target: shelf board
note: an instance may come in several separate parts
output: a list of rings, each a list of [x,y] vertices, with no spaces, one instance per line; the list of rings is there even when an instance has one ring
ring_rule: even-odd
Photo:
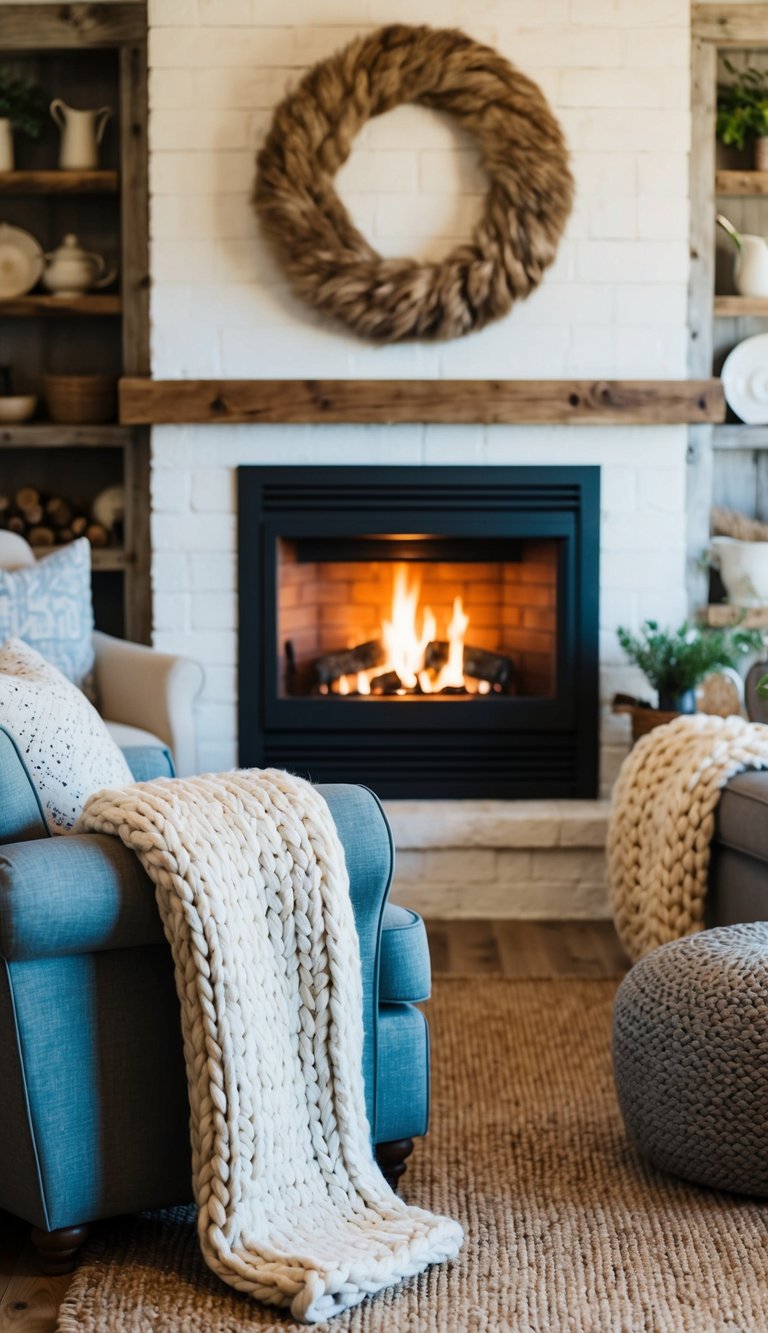
[[[721,170],[716,172],[715,181],[715,191],[717,195],[726,196],[738,196],[755,197],[768,195],[768,172],[762,171],[743,171]]]
[[[747,316],[768,317],[768,297],[749,297],[734,295],[721,295],[714,298],[714,313],[716,317],[731,317],[738,318]]]
[[[115,316],[120,315],[122,308],[121,297],[116,294],[105,295],[93,293],[87,293],[80,296],[70,298],[36,294],[23,296],[10,300],[0,300],[0,317],[47,317]]]
[[[726,603],[709,605],[699,609],[697,617],[700,623],[706,626],[714,628],[721,628],[737,626],[744,629],[768,629],[768,606],[749,607],[744,608]]]
[[[114,170],[45,170],[41,171],[0,171],[0,195],[91,194],[118,193],[119,185],[118,172]]]
[[[47,421],[10,425],[0,425],[0,448],[58,448],[81,447],[89,448],[112,447],[124,447],[130,444],[133,437],[132,428],[117,424],[97,425],[58,425]]]
[[[125,549],[115,548],[97,548],[91,547],[91,565],[93,570],[99,572],[109,572],[125,570],[132,561]],[[55,552],[65,549],[65,544],[60,545],[37,547],[33,548],[36,558],[41,559]]]
[[[749,425],[742,423],[729,423],[721,425],[714,426],[712,434],[713,447],[717,450],[755,450],[768,449],[768,425]]]
[[[720,380],[588,381],[511,380],[505,381],[439,380],[356,380],[156,380],[128,376],[120,381],[120,420],[126,424],[351,423],[449,423],[453,424],[500,423],[613,425],[618,424],[673,424],[721,422],[726,412]]]

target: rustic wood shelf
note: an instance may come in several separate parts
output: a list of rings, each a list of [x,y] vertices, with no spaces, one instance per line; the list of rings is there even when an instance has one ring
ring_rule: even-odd
[[[720,170],[716,172],[715,189],[717,195],[755,197],[768,195],[768,172],[755,170],[745,171]]]
[[[0,195],[91,194],[118,193],[119,178],[117,170],[58,170],[21,171],[0,171]]]
[[[714,313],[716,317],[732,317],[736,318],[748,316],[768,317],[768,297],[747,297],[735,295],[721,295],[714,298]]]
[[[81,447],[88,448],[125,447],[131,443],[132,432],[130,427],[117,424],[97,425],[59,425],[48,422],[0,426],[0,448],[58,448]]]
[[[95,316],[119,316],[122,311],[122,303],[119,295],[86,294],[75,297],[60,297],[49,295],[27,295],[9,300],[0,300],[0,317],[41,317],[45,318]]]
[[[745,629],[768,629],[768,606],[748,607],[743,608],[726,603],[720,604],[711,604],[700,609],[697,618],[701,624],[714,628],[722,628],[738,626]]]
[[[721,425],[715,426],[712,433],[713,447],[717,450],[768,450],[768,425],[749,425],[742,423],[728,423]]]
[[[596,381],[511,380],[507,381],[377,381],[195,380],[161,381],[129,377],[120,381],[120,420],[125,424],[361,423],[542,424],[673,424],[722,422],[726,413],[720,380]]]
[[[131,562],[131,557],[124,549],[104,547],[105,548],[91,547],[91,568],[97,572],[113,572],[125,570]],[[65,549],[65,544],[60,545],[37,547],[33,548],[36,558],[43,558],[55,552]]]

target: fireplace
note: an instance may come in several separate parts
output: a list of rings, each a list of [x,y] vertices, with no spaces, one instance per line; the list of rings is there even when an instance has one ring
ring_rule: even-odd
[[[599,469],[591,467],[374,467],[239,468],[240,764],[283,766],[318,781],[363,781],[384,797],[591,797],[597,793],[597,747]]]

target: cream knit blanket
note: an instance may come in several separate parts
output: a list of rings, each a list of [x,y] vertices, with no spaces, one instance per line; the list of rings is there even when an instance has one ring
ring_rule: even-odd
[[[328,1319],[381,1289],[456,1255],[463,1240],[459,1224],[403,1203],[384,1182],[372,1155],[361,1074],[363,1039],[361,968],[343,850],[326,804],[310,784],[281,772],[266,769],[187,779],[162,779],[95,794],[86,806],[78,828],[118,835],[138,856],[151,879],[174,959],[188,1079],[194,1184],[200,1242],[207,1265],[225,1282],[306,1322]]]
[[[648,733],[634,747],[623,764],[613,793],[613,807],[608,840],[609,878],[616,931],[633,962],[664,942],[697,932],[703,928],[704,904],[716,808],[723,786],[740,770],[768,767],[768,726],[734,717],[724,718],[700,714],[680,717]]]

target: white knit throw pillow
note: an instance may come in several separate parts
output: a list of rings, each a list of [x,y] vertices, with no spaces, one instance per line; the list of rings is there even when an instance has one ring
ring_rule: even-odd
[[[100,716],[78,688],[23,640],[11,638],[0,649],[0,723],[12,736],[24,760],[40,799],[48,826],[53,833],[64,833],[75,824],[88,797],[102,788],[127,785],[133,782],[132,773],[121,751],[110,736]]]

